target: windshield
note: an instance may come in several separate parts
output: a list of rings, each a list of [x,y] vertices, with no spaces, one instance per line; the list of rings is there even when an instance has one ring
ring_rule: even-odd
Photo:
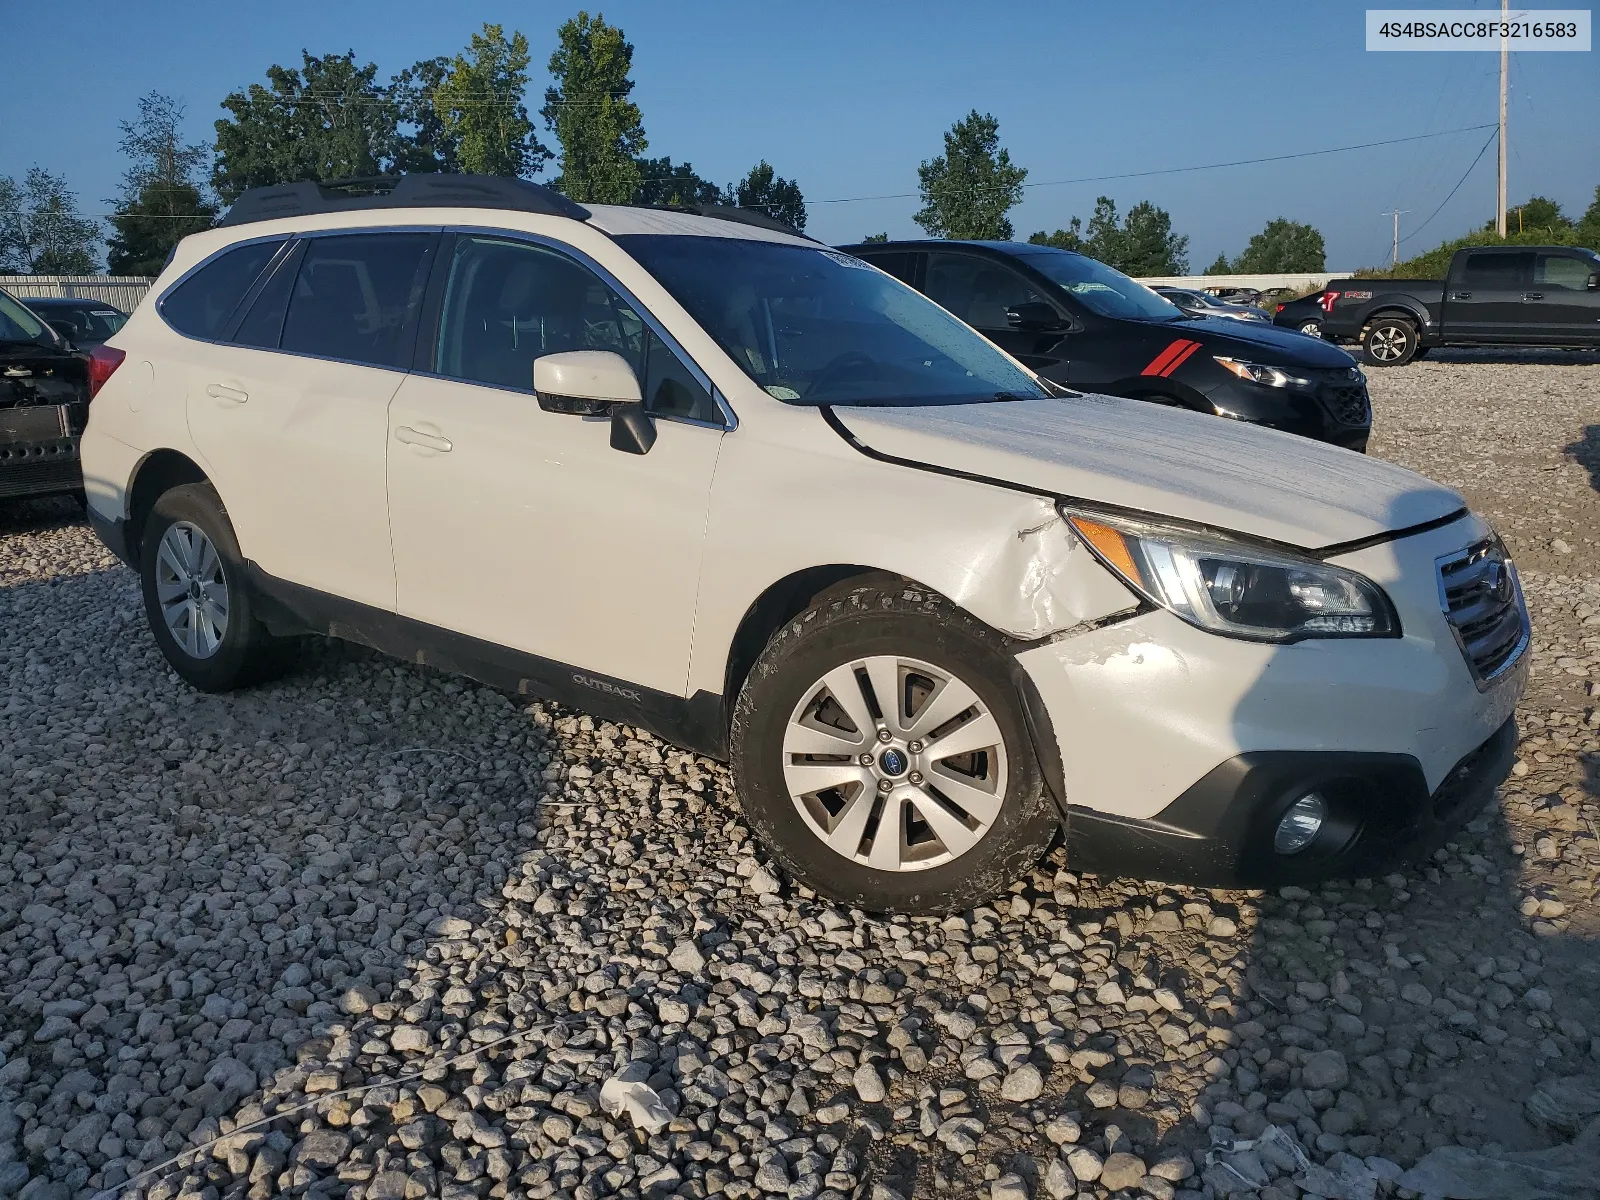
[[[759,386],[781,401],[810,405],[904,405],[966,403],[1016,398],[1039,399],[1052,394],[977,333],[916,292],[852,256],[831,250],[738,238],[669,235],[626,235],[616,239],[653,275]]]
[[[53,347],[56,343],[41,321],[31,312],[7,293],[0,291],[0,341],[20,342],[33,342]]]
[[[1167,322],[1183,319],[1183,313],[1173,304],[1142,284],[1096,260],[1064,250],[1029,245],[1017,248],[1014,252],[1026,263],[1066,291],[1096,314],[1109,317],[1154,322]]]

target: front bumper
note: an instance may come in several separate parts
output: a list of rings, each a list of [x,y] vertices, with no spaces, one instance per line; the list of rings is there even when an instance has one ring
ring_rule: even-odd
[[[1517,732],[1513,718],[1459,762],[1439,787],[1429,793],[1419,761],[1406,755],[1323,752],[1261,752],[1238,755],[1212,770],[1153,819],[1134,820],[1078,808],[1069,810],[1068,855],[1073,869],[1207,887],[1252,888],[1374,875],[1435,850],[1484,806],[1515,760]],[[1273,852],[1272,839],[1279,820],[1296,799],[1315,790],[1331,807],[1323,833],[1300,853],[1286,856]]]
[[[1241,886],[1272,874],[1256,860],[1285,806],[1308,790],[1323,790],[1348,834],[1322,853],[1311,850],[1279,860],[1288,878],[1367,870],[1386,851],[1403,855],[1472,809],[1469,793],[1484,794],[1504,777],[1516,739],[1511,720],[1526,683],[1530,656],[1525,650],[1485,690],[1480,690],[1440,606],[1436,562],[1485,537],[1489,529],[1478,518],[1469,516],[1439,528],[1335,558],[1383,586],[1401,617],[1403,637],[1272,645],[1219,637],[1188,625],[1161,609],[1023,649],[1015,658],[1027,678],[1036,741],[1055,744],[1040,758],[1084,860],[1127,875]]]
[[[1204,397],[1220,415],[1364,452],[1370,436],[1371,406],[1364,385],[1321,383],[1314,389],[1275,388],[1231,378],[1206,392]]]

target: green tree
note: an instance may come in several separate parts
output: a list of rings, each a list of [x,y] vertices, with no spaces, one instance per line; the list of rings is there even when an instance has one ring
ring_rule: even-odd
[[[230,115],[216,122],[216,159],[211,183],[223,201],[231,204],[246,188],[302,180],[325,180],[378,175],[397,140],[397,110],[388,89],[375,86],[376,65],[357,66],[353,52],[316,58],[302,50],[302,68],[268,67],[267,86],[252,83],[245,91],[231,93],[221,104]]]
[[[801,190],[796,182],[776,176],[773,168],[763,158],[737,185],[730,185],[724,196],[725,201],[742,208],[758,210],[798,230],[804,231],[807,218],[806,208]]]
[[[455,142],[460,168],[468,173],[519,177],[537,173],[551,154],[537,139],[522,99],[528,83],[529,50],[525,35],[515,31],[508,42],[500,24],[485,24],[481,33],[473,34],[466,52],[453,60],[446,76],[434,93],[434,108],[446,136]]]
[[[1006,214],[1021,200],[1026,169],[1012,165],[1008,151],[998,145],[998,121],[991,115],[972,111],[944,134],[944,154],[919,165],[918,174],[923,207],[913,217],[924,230],[936,237],[1007,240],[1013,236],[1013,227]]]
[[[20,185],[10,177],[0,177],[0,271],[29,274],[79,275],[96,270],[96,249],[99,239],[96,224],[78,214],[76,195],[67,186],[64,178],[37,166],[30,168]]]
[[[889,240],[886,232],[879,232],[881,233],[867,235],[861,239],[863,243],[883,243]]]
[[[1075,252],[1084,252],[1081,218],[1072,217],[1066,229],[1057,228],[1052,234],[1041,230],[1030,235],[1028,239],[1030,244],[1044,245]]]
[[[686,207],[703,204],[720,204],[723,199],[722,189],[716,184],[699,176],[688,162],[674,164],[670,157],[640,158],[637,163],[639,174],[639,187],[632,202],[638,204]]]
[[[1577,244],[1593,249],[1600,250],[1600,186],[1596,186],[1594,199],[1575,227],[1575,234],[1577,238]]]
[[[459,137],[447,127],[435,106],[435,96],[444,84],[452,66],[451,58],[440,56],[418,62],[396,74],[389,88],[396,124],[395,138],[388,155],[396,173],[452,173],[461,171]],[[400,132],[401,125],[407,127],[410,132]]]
[[[1567,230],[1572,228],[1574,223],[1564,214],[1558,202],[1547,197],[1533,196],[1522,204],[1509,208],[1507,214],[1507,234],[1531,232],[1541,230]],[[1495,230],[1495,221],[1491,218],[1482,228],[1486,232]]]
[[[115,275],[151,276],[160,273],[171,250],[182,238],[210,227],[216,219],[216,207],[203,195],[202,171],[210,158],[210,147],[203,143],[185,144],[181,131],[185,105],[171,97],[154,91],[139,99],[136,119],[122,122],[120,148],[129,160],[122,195],[109,222],[115,231],[108,241],[108,270]]]
[[[1232,265],[1234,274],[1262,274],[1324,271],[1325,267],[1325,243],[1322,235],[1312,225],[1290,221],[1281,217],[1268,222],[1262,231],[1251,238],[1245,249]]]
[[[629,77],[633,50],[620,29],[606,23],[602,15],[581,11],[558,29],[559,44],[547,67],[555,83],[547,89],[541,114],[560,144],[560,178],[555,182],[566,195],[580,202],[627,204],[637,195],[640,185],[639,156],[648,145],[639,108],[628,99],[634,84]]]
[[[1210,266],[1205,269],[1204,274],[1210,276],[1227,275],[1232,274],[1233,270],[1225,254],[1219,252],[1217,257]]]
[[[1117,269],[1134,276],[1169,276],[1186,274],[1188,269],[1187,251],[1188,237],[1172,233],[1170,213],[1147,201],[1141,201],[1120,218],[1115,200],[1100,195],[1085,228],[1077,217],[1073,217],[1068,228],[1052,235],[1036,234],[1031,241],[1079,251]]]

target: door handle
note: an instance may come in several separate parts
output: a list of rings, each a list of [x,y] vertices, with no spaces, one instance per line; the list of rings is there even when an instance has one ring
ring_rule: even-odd
[[[1472,292],[1468,291],[1460,291],[1452,294],[1450,298],[1456,300],[1470,300],[1472,297]]]
[[[442,452],[450,452],[454,445],[449,439],[421,432],[409,426],[401,426],[396,429],[395,436],[397,441]]]
[[[242,390],[216,383],[212,383],[206,386],[206,394],[213,399],[222,400],[237,404],[245,404],[248,400],[248,393]]]
[[[1522,301],[1538,301],[1544,299],[1544,293],[1540,292],[1528,292],[1522,294]]]

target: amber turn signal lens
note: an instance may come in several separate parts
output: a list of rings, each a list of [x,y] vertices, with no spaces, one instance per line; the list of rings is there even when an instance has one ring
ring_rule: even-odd
[[[1074,531],[1090,545],[1110,565],[1130,581],[1139,581],[1140,573],[1134,561],[1126,539],[1121,532],[1108,526],[1081,516],[1075,516],[1068,519]]]

